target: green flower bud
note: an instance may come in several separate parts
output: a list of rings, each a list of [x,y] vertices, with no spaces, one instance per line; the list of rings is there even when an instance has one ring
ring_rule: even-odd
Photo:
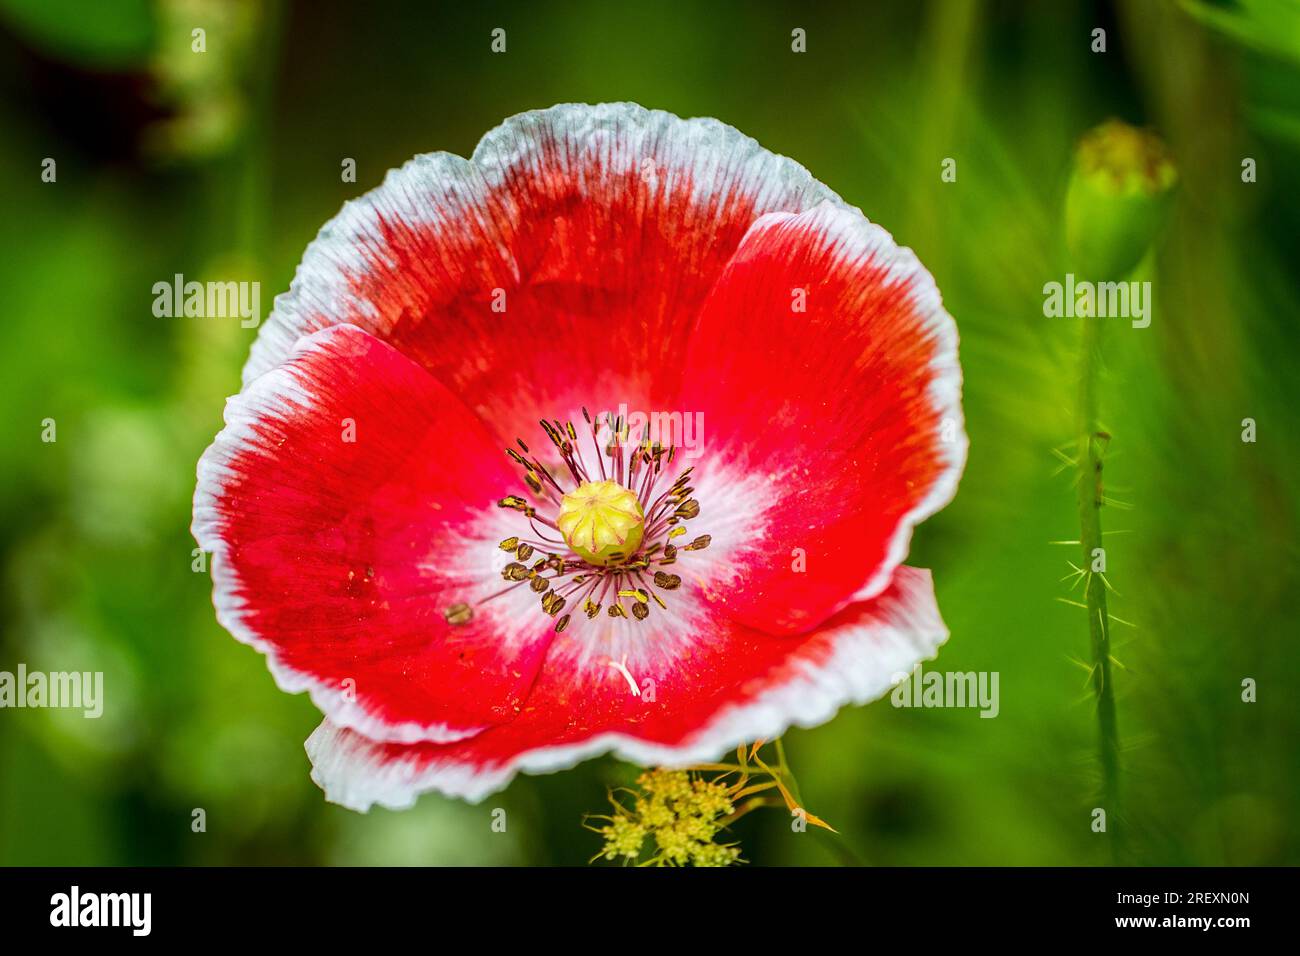
[[[1144,256],[1164,220],[1171,191],[1177,180],[1177,172],[1162,141],[1153,134],[1112,119],[1088,132],[1079,143],[1065,204],[1065,232],[1072,268],[1088,281],[1115,281],[1130,273]]]

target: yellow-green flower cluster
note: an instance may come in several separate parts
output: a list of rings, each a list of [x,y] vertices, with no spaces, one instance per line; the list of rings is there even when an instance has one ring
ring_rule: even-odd
[[[618,805],[608,824],[596,830],[604,837],[604,846],[600,856],[608,860],[621,859],[634,863],[642,854],[648,837],[653,843],[654,852],[646,862],[653,865],[686,866],[728,866],[738,861],[740,851],[738,845],[715,842],[733,808],[727,785],[681,771],[656,769],[645,772],[638,779],[632,809]]]

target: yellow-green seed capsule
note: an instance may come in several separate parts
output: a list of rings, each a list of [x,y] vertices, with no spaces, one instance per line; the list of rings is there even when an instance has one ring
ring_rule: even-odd
[[[644,516],[640,502],[630,489],[612,480],[585,482],[564,496],[556,522],[566,541],[574,552],[590,563],[602,566],[617,563],[636,552],[640,546],[644,530]]]

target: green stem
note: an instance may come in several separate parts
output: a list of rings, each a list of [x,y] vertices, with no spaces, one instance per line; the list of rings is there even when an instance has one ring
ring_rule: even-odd
[[[778,737],[774,742],[778,760],[778,767],[791,793],[799,805],[803,806],[802,798],[795,778],[787,761],[782,739]]]
[[[1103,545],[1100,512],[1103,502],[1103,451],[1109,436],[1100,430],[1098,411],[1098,385],[1100,376],[1102,319],[1092,316],[1083,320],[1078,419],[1078,504],[1085,575],[1085,600],[1089,621],[1092,662],[1092,685],[1096,696],[1102,785],[1101,796],[1114,861],[1120,860],[1119,746],[1110,651],[1110,619],[1107,608],[1106,585],[1101,574],[1092,570]]]

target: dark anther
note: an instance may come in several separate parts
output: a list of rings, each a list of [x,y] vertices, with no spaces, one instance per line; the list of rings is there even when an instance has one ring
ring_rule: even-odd
[[[681,586],[681,580],[680,576],[659,571],[654,574],[654,582],[656,586],[664,590],[674,590]]]
[[[460,626],[466,624],[472,619],[473,614],[473,610],[469,605],[462,602],[454,604],[444,609],[443,614],[447,622],[454,626]]]
[[[694,499],[690,499],[678,506],[675,510],[674,514],[680,517],[688,519],[696,517],[700,512],[700,507],[698,501]]]

